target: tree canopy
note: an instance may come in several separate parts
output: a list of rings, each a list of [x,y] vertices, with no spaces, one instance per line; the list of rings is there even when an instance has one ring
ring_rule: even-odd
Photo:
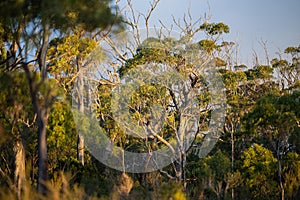
[[[100,0],[82,1],[65,0],[61,1],[10,0],[0,2],[0,183],[0,199],[205,199],[300,199],[300,46],[284,47],[284,54],[262,63],[256,62],[251,67],[238,62],[236,43],[224,40],[224,35],[229,33],[230,27],[223,22],[215,22],[202,18],[194,20],[185,16],[182,22],[174,20],[174,26],[180,31],[174,34],[173,27],[167,27],[161,22],[162,28],[149,28],[149,20],[160,0],[153,0],[147,13],[137,13],[129,0],[126,7],[118,8],[119,1]],[[144,31],[139,27],[140,23],[146,26]],[[98,132],[105,133],[99,136]]]

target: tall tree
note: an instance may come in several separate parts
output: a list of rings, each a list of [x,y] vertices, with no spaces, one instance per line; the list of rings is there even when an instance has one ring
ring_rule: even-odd
[[[83,33],[86,31],[78,27],[77,30],[73,30],[73,34],[67,36],[58,38],[54,38],[50,43],[48,54],[49,68],[50,73],[55,79],[58,83],[65,91],[67,97],[74,95],[76,96],[77,105],[78,109],[81,113],[84,113],[85,104],[87,103],[88,99],[84,99],[83,93],[89,88],[84,88],[83,76],[84,76],[82,68],[86,68],[89,66],[84,66],[84,61],[87,57],[96,47],[96,40],[89,38]],[[78,129],[77,152],[77,157],[79,162],[84,166],[84,138]],[[71,93],[71,88],[76,86],[76,94]]]
[[[13,141],[14,163],[14,171],[14,186],[18,199],[21,199],[21,191],[25,183],[25,150],[26,142],[28,138],[27,134],[28,130],[34,130],[34,126],[36,116],[32,110],[32,107],[30,103],[30,99],[27,95],[29,91],[28,90],[27,81],[24,73],[18,72],[10,72],[2,73],[1,71],[0,76],[1,81],[0,88],[1,92],[0,103],[0,108],[1,112],[0,119],[0,124],[3,125],[9,134],[10,138],[10,141]],[[8,146],[9,142],[3,146]]]
[[[190,149],[189,145],[197,138],[199,147],[200,145],[199,135],[203,136],[200,131],[204,131],[207,126],[206,120],[214,108],[208,104],[211,96],[217,96],[217,94],[210,93],[208,83],[198,66],[201,66],[207,60],[214,60],[217,68],[225,64],[213,54],[220,50],[217,39],[220,35],[229,31],[228,26],[222,23],[205,23],[194,30],[186,31],[182,37],[176,38],[161,35],[156,37],[150,37],[150,34],[142,41],[139,34],[133,34],[137,49],[133,49],[127,54],[111,38],[107,39],[116,62],[107,70],[111,76],[111,80],[103,80],[99,87],[102,95],[104,91],[109,93],[117,84],[121,85],[120,79],[129,80],[128,73],[137,74],[138,79],[143,83],[131,94],[130,92],[132,88],[129,87],[124,89],[122,95],[117,97],[117,103],[115,102],[110,105],[111,98],[110,94],[103,96],[99,99],[100,104],[98,109],[99,113],[100,124],[105,128],[110,136],[120,145],[124,140],[126,150],[139,146],[139,149],[147,152],[152,152],[164,146],[168,148],[172,156],[165,159],[175,159],[173,166],[171,170],[166,170],[160,169],[161,173],[179,182],[185,187],[187,183],[186,170],[187,155]],[[155,84],[151,84],[146,81],[157,73],[162,73],[154,70],[162,66],[167,66],[183,79],[185,79],[184,84],[179,81],[173,84],[168,82],[168,76],[165,81],[167,85],[163,83]],[[206,32],[211,38],[207,44],[204,40],[199,42],[191,43],[193,36],[201,31]],[[122,129],[128,132],[135,136],[141,136],[142,140],[135,140],[135,145],[128,145]],[[117,105],[119,113],[113,115],[109,108]],[[201,120],[204,124],[195,124],[189,117]],[[154,107],[159,106],[164,112],[163,117]],[[153,66],[153,70],[149,70],[149,75],[142,70],[144,69],[148,70],[147,66]],[[197,98],[200,101],[196,104],[190,103]],[[206,149],[199,151],[199,155],[205,154]],[[128,105],[124,105],[125,100],[129,95]],[[200,91],[204,92],[198,96],[194,91]],[[211,134],[218,134],[218,130],[213,130]],[[190,136],[194,132],[197,137]],[[116,79],[112,78],[118,72]],[[130,47],[130,43],[124,45]],[[117,125],[122,128],[114,128]],[[174,146],[174,140],[178,145]],[[111,82],[111,86],[106,85]],[[181,88],[176,91],[176,87]],[[129,113],[125,112],[129,108]],[[149,136],[149,140],[144,138]],[[201,114],[195,114],[201,111]],[[164,123],[164,117],[167,117]],[[199,127],[198,131],[195,127]],[[133,141],[130,137],[129,141]],[[104,78],[108,76],[103,75]]]
[[[13,36],[6,42],[10,47],[6,58],[8,62],[7,68],[22,68],[27,76],[33,108],[37,115],[38,135],[39,168],[38,185],[38,190],[40,194],[46,194],[47,168],[47,161],[46,128],[53,95],[51,88],[47,88],[48,80],[48,67],[46,61],[47,52],[50,39],[55,31],[68,31],[70,27],[74,27],[79,25],[83,26],[86,30],[91,31],[97,28],[105,28],[109,25],[119,22],[112,13],[110,8],[108,7],[109,1],[99,1],[95,0],[87,2],[83,1],[76,1],[76,4],[72,1],[38,1],[29,0],[21,2],[15,1],[2,1],[0,5],[1,20],[0,22],[5,28],[6,34],[10,34]],[[38,68],[39,74],[33,73]]]
[[[299,91],[295,91],[290,94],[280,95],[276,95],[272,94],[265,96],[258,100],[252,111],[247,115],[248,121],[248,130],[253,133],[262,138],[262,143],[265,143],[272,151],[276,157],[278,162],[278,181],[281,191],[281,199],[285,199],[285,192],[283,175],[282,168],[282,162],[285,156],[288,152],[292,150],[292,145],[290,142],[290,138],[299,131],[298,123],[300,115],[299,114],[299,100],[297,100],[299,96]]]
[[[256,199],[275,199],[278,195],[278,188],[276,182],[276,167],[277,159],[273,155],[271,151],[258,144],[253,144],[253,146],[249,148],[244,152],[243,151],[241,162],[242,160],[242,169],[244,180],[244,185],[249,188],[250,193],[243,194],[250,197]]]

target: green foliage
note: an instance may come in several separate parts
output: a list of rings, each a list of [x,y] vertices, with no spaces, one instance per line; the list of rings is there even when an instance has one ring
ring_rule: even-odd
[[[81,26],[85,29],[90,31],[96,28],[103,28],[109,25],[113,24],[117,24],[120,22],[120,18],[115,16],[111,11],[108,5],[110,0],[105,0],[101,1],[93,0],[88,2],[81,0],[77,1],[67,0],[59,1],[61,0],[45,1],[47,0],[37,1],[32,0],[16,1],[12,0],[10,1],[2,1],[0,4],[1,21],[5,23],[5,24],[9,24],[11,19],[16,19],[24,22],[33,22],[36,20],[41,20],[44,25],[48,23],[52,27],[57,29],[64,30],[68,29],[70,27]]]
[[[27,86],[27,81],[24,73],[19,72],[11,73],[4,73],[0,72],[0,119],[0,133],[1,137],[0,142],[0,185],[3,186],[10,185],[14,177],[15,161],[15,154],[14,149],[16,149],[16,142],[22,142],[18,144],[26,145],[27,149],[29,150],[26,154],[28,158],[34,158],[36,155],[35,146],[36,148],[36,143],[35,143],[37,136],[30,134],[38,128],[34,124],[35,117],[33,109],[31,105],[31,101],[29,95],[29,89]]]
[[[271,60],[272,64],[272,67],[275,68],[280,68],[278,67],[284,68],[288,68],[289,66],[289,64],[287,60],[280,60],[276,58],[275,58]]]
[[[163,185],[162,183],[161,189],[159,191],[159,199],[163,200],[167,200],[171,199],[176,200],[186,200],[186,197],[183,191],[182,190],[182,186],[180,184],[172,183],[164,183]]]
[[[0,77],[1,81],[0,88],[1,92],[0,99],[0,104],[2,108],[3,112],[1,113],[5,114],[5,111],[8,117],[10,115],[10,116],[18,118],[19,116],[25,120],[28,117],[33,116],[33,114],[28,112],[28,111],[33,108],[30,106],[31,101],[29,97],[29,89],[27,86],[27,81],[26,79],[25,74],[21,73],[0,73]],[[11,113],[16,113],[17,116],[12,115],[8,114]],[[11,122],[15,119],[10,118]]]
[[[84,30],[77,30],[74,34],[63,37],[58,38],[54,38],[50,43],[48,52],[49,62],[48,64],[49,74],[57,79],[61,85],[68,93],[74,81],[74,77],[76,77],[79,70],[84,64],[84,62],[92,51],[97,47],[96,41],[85,37],[80,36]]]
[[[5,62],[7,57],[6,53],[7,54],[5,46],[5,43],[7,39],[8,36],[9,38],[9,34],[6,34],[3,26],[2,25],[1,21],[0,23],[0,70],[4,69],[5,67]]]
[[[75,125],[73,120],[73,116],[71,112],[70,107],[67,102],[63,102],[59,101],[54,104],[48,120],[47,129],[48,136],[47,139],[47,143],[49,151],[48,157],[50,162],[49,170],[53,172],[61,170],[65,167],[66,163],[69,163],[76,160],[76,147],[77,133],[75,129]]]
[[[226,70],[224,71],[223,71],[222,75],[224,83],[224,84],[229,91],[237,89],[240,83],[245,82],[247,80],[247,76],[244,71],[239,72],[235,72],[227,70]]]
[[[284,52],[285,53],[286,53],[294,55],[300,53],[300,46],[296,47],[287,47]]]
[[[272,67],[268,66],[269,65],[263,66],[265,65],[261,65],[257,66],[253,69],[248,70],[245,72],[247,76],[248,79],[250,80],[263,79],[267,79],[272,78],[273,72],[273,71]]]
[[[273,157],[273,155],[271,151],[258,144],[255,144],[244,152],[241,159],[242,159],[243,165],[242,164],[243,173],[242,173],[245,180],[245,186],[249,187],[253,199],[273,199],[278,193],[278,188],[275,180],[276,174],[276,169],[277,159]]]
[[[279,140],[284,139],[284,136],[290,134],[297,129],[297,122],[300,118],[299,108],[300,110],[300,103],[298,99],[299,97],[299,93],[300,92],[296,91],[291,94],[287,94],[282,96],[273,95],[271,94],[261,98],[262,99],[258,100],[254,108],[251,113],[247,116],[248,122],[248,129],[254,132],[258,131],[262,134],[271,134],[270,137],[274,136],[279,138]],[[273,130],[270,132],[267,130]]]
[[[203,40],[199,41],[199,44],[201,48],[202,49],[206,51],[208,53],[212,52],[214,49],[219,48],[217,44],[216,45],[215,41],[211,40],[204,39],[206,40]]]
[[[177,63],[181,63],[185,60],[179,55],[175,54],[175,55],[171,52],[164,48],[151,48],[145,47],[147,48],[142,48],[137,50],[137,54],[131,59],[127,60],[125,65],[120,68],[119,72],[121,77],[127,72],[131,69],[139,65],[141,65],[153,62],[157,63],[161,63],[165,64],[169,66],[173,66],[175,67]],[[154,43],[158,46],[159,46],[160,43]],[[150,46],[155,46],[154,44]]]
[[[206,22],[200,26],[201,29],[206,31],[209,35],[216,35],[224,33],[229,33],[229,26],[221,22],[219,23],[208,23]]]
[[[283,170],[285,183],[284,185],[287,195],[287,197],[292,199],[293,198],[298,194],[299,194],[300,184],[300,155],[296,153],[292,152],[288,152],[283,161]]]
[[[226,187],[231,187],[235,184],[239,184],[240,180],[239,175],[237,172],[234,177],[230,175],[231,168],[230,167],[230,158],[222,151],[218,150],[218,151],[211,155],[203,159],[199,160],[199,158],[194,155],[189,155],[188,170],[188,175],[192,180],[196,180],[191,183],[192,187],[196,190],[203,190],[205,196],[210,199],[209,195],[210,196],[217,196],[225,198],[225,193]],[[193,191],[196,195],[199,191]],[[229,183],[230,185],[225,186]]]
[[[213,156],[210,156],[206,158],[206,161],[212,171],[211,172],[211,176],[213,176],[213,180],[216,181],[223,181],[226,176],[229,171],[230,173],[230,161],[229,157],[222,152],[223,151],[218,150]]]
[[[230,199],[230,190],[235,189],[236,199],[275,199],[279,197],[279,184],[278,175],[279,173],[288,199],[299,199],[300,181],[300,126],[299,60],[300,47],[287,47],[284,52],[292,59],[274,58],[270,65],[257,65],[252,68],[236,64],[234,71],[226,69],[228,63],[220,56],[223,50],[234,44],[226,42],[219,44],[218,40],[222,34],[229,33],[229,27],[223,23],[211,23],[205,22],[198,28],[208,36],[192,44],[191,34],[183,35],[178,39],[170,37],[162,38],[151,37],[142,42],[132,57],[125,62],[118,71],[119,78],[123,78],[132,69],[144,64],[168,65],[185,78],[201,93],[196,97],[203,112],[200,117],[199,134],[194,138],[193,145],[187,155],[186,176],[186,189],[178,178],[174,181],[168,178],[164,173],[156,172],[140,175],[133,175],[134,188],[127,198],[147,199],[155,196],[158,199],[222,199]],[[79,113],[71,112],[71,106],[66,95],[71,89],[75,77],[87,58],[98,46],[96,40],[87,36],[90,31],[104,29],[112,24],[118,26],[121,18],[116,16],[109,6],[110,0],[75,1],[71,0],[35,1],[31,0],[15,1],[0,1],[0,112],[0,198],[15,199],[14,168],[14,144],[21,139],[25,145],[27,172],[27,182],[22,191],[21,199],[38,198],[36,187],[38,153],[37,134],[37,126],[33,123],[36,119],[30,96],[26,74],[18,69],[27,65],[32,74],[33,86],[37,88],[37,100],[42,105],[52,106],[47,125],[47,141],[50,181],[47,185],[49,190],[48,199],[106,199],[113,196],[115,186],[121,186],[120,174],[104,166],[87,153],[84,167],[76,160],[76,149],[77,131],[88,133],[104,130],[113,143],[126,150],[136,152],[145,152],[155,150],[165,145],[155,137],[144,139],[126,135],[123,127],[119,127],[111,111],[113,85],[99,84],[98,89],[97,109],[96,114],[98,120],[93,121]],[[205,158],[201,159],[196,155],[194,146],[201,145],[204,137],[200,131],[207,131],[211,110],[209,110],[211,97],[205,77],[196,70],[196,64],[190,61],[198,54],[204,55],[204,59],[212,55],[216,56],[213,61],[222,76],[227,96],[227,111],[224,132],[213,152]],[[158,84],[142,84],[129,98],[129,108],[119,103],[120,109],[129,109],[131,123],[146,126],[151,123],[154,105],[160,105],[166,112],[166,119],[158,135],[169,142],[175,137],[182,118],[173,101],[177,96],[171,93],[169,89]],[[45,38],[43,34],[49,35],[51,39],[47,52],[47,72],[48,80],[41,83],[39,70],[35,71],[38,64],[26,57],[29,53],[40,57],[40,45]],[[7,47],[17,43],[22,50],[18,59],[21,63],[10,73],[6,67]],[[100,145],[104,140],[92,134],[87,134],[86,141],[92,141]],[[178,165],[172,170],[169,165],[165,171],[172,174]],[[76,130],[75,123],[80,123],[82,130]],[[233,148],[231,158],[229,155],[231,144]],[[47,96],[51,97],[51,104],[47,100]],[[34,52],[24,52],[29,48]],[[78,121],[74,123],[73,114]],[[63,86],[64,92],[57,85]],[[100,52],[99,59],[104,58]],[[112,27],[113,34],[116,27]],[[97,127],[95,131],[90,128]],[[284,84],[280,89],[279,84]]]

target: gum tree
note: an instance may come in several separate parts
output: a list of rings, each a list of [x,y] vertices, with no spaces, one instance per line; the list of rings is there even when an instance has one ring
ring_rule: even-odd
[[[7,68],[11,69],[18,68],[22,69],[26,75],[28,82],[33,109],[37,115],[38,137],[39,166],[38,185],[38,190],[40,194],[46,194],[47,168],[47,156],[46,129],[51,103],[54,95],[52,89],[48,87],[48,66],[46,60],[49,42],[53,34],[69,32],[71,27],[75,27],[81,24],[87,31],[91,31],[97,28],[104,28],[118,21],[108,6],[109,1],[89,1],[88,3],[84,1],[76,1],[76,3],[69,1],[29,1],[5,1],[0,3],[1,23],[3,25],[6,35],[12,35],[4,41],[9,48],[6,58]],[[40,73],[33,73],[37,70]]]
[[[299,108],[299,91],[292,92],[294,93],[279,96],[272,94],[265,96],[258,100],[252,111],[248,115],[248,130],[254,134],[261,136],[262,142],[266,144],[272,151],[276,157],[278,166],[277,165],[278,175],[278,181],[281,192],[281,199],[285,199],[285,191],[283,175],[282,168],[282,163],[284,158],[288,152],[292,151],[292,145],[290,142],[291,137],[299,132],[299,127],[298,125],[300,117]]]
[[[182,27],[177,21],[176,23],[182,30],[180,38],[172,38],[169,34],[173,31],[167,30],[157,30],[157,35],[151,36],[147,21],[156,4],[154,3],[148,14],[140,16],[145,16],[146,30],[146,38],[142,40],[141,31],[138,27],[138,18],[133,14],[133,20],[128,20],[127,23],[132,30],[128,33],[133,36],[133,40],[124,44],[125,50],[118,46],[118,40],[110,37],[104,38],[108,45],[109,56],[113,57],[115,62],[111,62],[108,68],[101,70],[105,75],[99,86],[100,93],[98,103],[97,114],[99,117],[100,124],[107,132],[110,138],[117,144],[123,148],[141,151],[151,152],[165,145],[175,156],[174,164],[170,168],[160,169],[160,173],[180,183],[185,187],[187,183],[186,170],[187,154],[190,150],[188,143],[190,142],[200,146],[201,142],[202,133],[207,127],[207,123],[204,122],[209,116],[213,108],[209,106],[209,99],[208,84],[197,68],[197,64],[202,64],[211,61],[218,67],[224,66],[224,62],[218,57],[218,53],[221,49],[221,45],[217,41],[223,33],[228,33],[229,27],[223,23],[197,23],[187,22]],[[145,129],[140,129],[130,126],[125,119],[115,121],[113,114],[110,110],[111,104],[110,105],[111,97],[114,88],[121,84],[120,79],[125,78],[130,73],[142,66],[161,66],[166,65],[188,80],[180,89],[185,92],[172,91],[171,87],[167,87],[160,84],[142,84],[132,95],[129,101],[128,108],[119,102],[120,109],[125,109],[129,109],[130,119],[139,126]],[[201,117],[203,124],[197,124],[200,130],[191,130],[194,126],[188,123],[186,110],[192,110],[192,105],[188,105],[188,101],[186,101],[192,90],[202,90],[203,94],[198,97],[199,101],[199,105],[202,109]],[[162,109],[166,111],[166,119],[165,123],[161,124],[156,120],[159,115],[152,106],[157,103]],[[191,40],[197,33],[202,31],[206,33],[208,39],[192,43]],[[132,132],[132,135],[139,136],[149,136],[149,139],[136,140],[131,137],[126,139],[125,132],[127,131]],[[198,137],[184,138],[185,131],[197,132]],[[179,144],[176,148],[172,147],[172,138]],[[188,108],[184,111],[179,108],[186,103]],[[193,56],[196,56],[199,63],[192,63]],[[205,153],[203,149],[198,152],[200,156]],[[156,127],[162,127],[162,131],[158,132]],[[116,125],[121,122],[121,131]],[[129,8],[133,9],[129,0]],[[196,113],[201,109],[193,109]],[[136,48],[131,48],[132,42]],[[195,95],[190,98],[195,100]],[[135,144],[129,145],[129,141]],[[191,117],[194,113],[189,113]],[[212,134],[218,134],[217,131]]]

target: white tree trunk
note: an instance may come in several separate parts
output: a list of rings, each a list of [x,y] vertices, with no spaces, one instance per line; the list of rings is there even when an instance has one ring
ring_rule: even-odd
[[[21,198],[21,192],[24,185],[26,176],[25,171],[25,152],[23,144],[21,140],[17,140],[14,146],[15,160],[15,165],[14,178],[14,182],[16,189],[17,194],[17,198],[20,200]]]

